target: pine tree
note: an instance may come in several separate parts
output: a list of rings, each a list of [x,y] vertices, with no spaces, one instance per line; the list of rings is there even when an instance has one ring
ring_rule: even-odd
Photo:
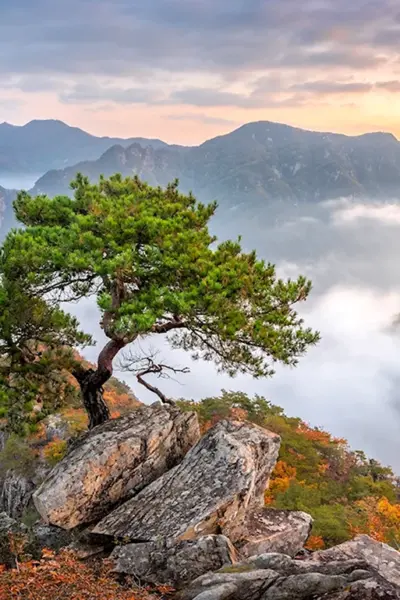
[[[25,226],[8,234],[2,249],[0,266],[3,279],[22,289],[31,302],[38,302],[60,317],[60,332],[68,319],[59,304],[94,296],[101,311],[101,326],[109,341],[100,352],[96,369],[73,368],[72,372],[80,386],[91,428],[109,419],[109,411],[103,397],[103,385],[113,374],[113,360],[120,351],[137,340],[152,335],[167,335],[171,346],[189,351],[193,357],[215,362],[220,370],[233,375],[240,372],[259,377],[272,376],[276,361],[294,366],[309,346],[318,342],[318,334],[305,327],[294,306],[307,299],[312,284],[301,276],[295,281],[278,279],[273,265],[258,259],[255,252],[244,253],[239,240],[220,243],[209,233],[208,224],[217,207],[215,203],[205,206],[192,196],[179,193],[177,181],[163,189],[150,187],[136,177],[123,179],[119,174],[92,184],[80,174],[73,183],[74,197],[59,196],[52,199],[45,196],[33,197],[22,191],[14,204],[17,218]],[[66,344],[84,341],[75,322],[73,339],[63,340]],[[32,340],[40,340],[40,329],[33,320],[30,335]]]

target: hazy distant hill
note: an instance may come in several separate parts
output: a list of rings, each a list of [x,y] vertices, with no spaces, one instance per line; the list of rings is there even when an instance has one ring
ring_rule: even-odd
[[[293,209],[293,205],[306,201],[316,202],[341,196],[372,198],[400,197],[400,144],[393,135],[386,133],[372,133],[359,136],[351,136],[307,131],[272,122],[259,122],[246,125],[229,134],[212,139],[196,147],[170,146],[158,141],[144,140],[130,144],[126,141],[109,147],[97,160],[85,160],[67,168],[49,171],[39,179],[31,192],[52,195],[72,193],[68,185],[79,170],[95,181],[102,174],[108,176],[116,172],[126,175],[136,174],[153,185],[164,185],[178,177],[182,191],[192,190],[202,201],[217,199],[222,207],[218,212],[221,230],[233,232],[235,222],[239,231],[243,230],[244,211],[252,222],[248,227],[257,229],[264,219],[275,219],[272,204]],[[94,138],[83,132],[59,123],[55,126],[86,140],[88,138],[94,143],[106,143],[104,138]],[[8,229],[12,220],[10,200],[15,195],[9,191],[7,208],[2,230]],[[87,147],[78,144],[74,151],[87,155]]]
[[[109,175],[115,172],[120,172],[125,175],[137,174],[149,183],[164,185],[178,176],[184,190],[191,189],[203,199],[216,198],[222,203],[232,206],[239,203],[270,200],[320,200],[345,196],[358,196],[379,197],[400,194],[400,144],[393,135],[386,133],[372,133],[359,136],[350,136],[328,133],[313,132],[269,122],[258,122],[248,124],[226,135],[212,139],[197,147],[163,146],[152,146],[135,143],[126,147],[118,145],[107,150],[98,160],[82,162],[66,169],[46,173],[36,184],[33,192],[53,194],[68,192],[69,183],[78,170],[96,180],[100,174]]]
[[[52,170],[39,179],[32,191],[36,193],[44,193],[51,195],[69,193],[69,184],[78,171],[96,181],[101,174],[108,176],[118,172],[128,175],[135,173],[148,182],[154,185],[165,185],[172,179],[180,176],[182,184],[184,177],[182,177],[186,167],[186,147],[172,147],[170,152],[168,147],[155,149],[135,143],[125,148],[121,145],[112,146],[97,161],[84,161],[62,170]]]
[[[34,120],[23,126],[16,126],[5,123],[0,124],[0,175],[36,173],[42,174],[51,169],[60,169],[84,160],[95,160],[106,150],[113,145],[118,143],[127,146],[137,141],[144,145],[151,145],[158,148],[167,145],[159,140],[149,140],[142,138],[132,138],[125,140],[117,138],[101,137],[96,137],[78,128],[69,126],[61,121],[51,120]]]

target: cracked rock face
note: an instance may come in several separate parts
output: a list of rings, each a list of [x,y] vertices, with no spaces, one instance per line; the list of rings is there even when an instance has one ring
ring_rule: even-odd
[[[184,413],[173,407],[158,405],[151,407],[142,407],[121,418],[112,420],[91,430],[78,440],[64,459],[56,466],[33,496],[34,504],[44,521],[65,529],[71,529],[79,525],[96,521],[115,506],[137,493],[168,470],[180,462],[187,452],[201,437],[196,413]]]
[[[312,525],[312,517],[303,512],[263,508],[247,514],[244,523],[237,526],[235,537],[239,540],[236,545],[242,556],[247,557],[272,552],[277,552],[294,557],[303,547],[310,533]]]
[[[0,511],[3,511],[13,518],[20,519],[30,502],[36,484],[29,478],[21,474],[19,474],[11,470],[9,470],[4,478],[0,483]]]
[[[363,561],[373,568],[376,569],[381,576],[393,584],[400,586],[400,553],[393,548],[384,543],[378,542],[366,535],[358,535],[352,540],[326,550],[317,552],[313,554],[313,560],[324,562],[328,562],[334,560],[345,560],[349,558],[355,558]]]
[[[210,535],[193,540],[174,542],[170,540],[160,540],[156,542],[129,544],[115,548],[111,555],[111,559],[115,561],[115,572],[131,575],[142,582],[157,584],[165,584],[179,587],[208,572],[234,562],[237,556],[236,552],[229,539],[221,535]]]
[[[250,558],[240,563],[224,567],[214,573],[208,573],[198,578],[179,594],[179,600],[322,600],[400,600],[400,589],[380,576],[378,572],[363,561],[354,559],[326,562],[316,560],[296,561],[283,554],[271,553]]]
[[[234,544],[236,527],[231,532],[231,524],[242,523],[248,510],[254,510],[262,505],[264,491],[276,462],[280,444],[280,437],[251,423],[224,420],[216,424],[188,453],[180,464],[162,476],[131,499],[104,518],[94,529],[94,533],[135,541],[155,541],[160,537],[175,540],[187,540],[223,531]]]

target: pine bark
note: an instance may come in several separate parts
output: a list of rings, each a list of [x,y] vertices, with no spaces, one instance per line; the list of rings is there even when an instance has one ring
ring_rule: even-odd
[[[88,428],[92,429],[110,419],[110,411],[104,399],[104,384],[113,376],[113,368],[112,363],[115,356],[125,345],[123,341],[119,340],[110,340],[103,349],[100,354],[98,360],[98,366],[96,370],[92,369],[85,369],[81,367],[76,368],[73,373],[79,384],[81,391],[84,408],[88,414],[89,420]]]

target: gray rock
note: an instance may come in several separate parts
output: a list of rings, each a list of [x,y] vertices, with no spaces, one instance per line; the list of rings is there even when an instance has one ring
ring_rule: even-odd
[[[1,514],[0,512],[0,535],[2,535],[6,534],[11,531],[11,532],[14,531],[16,527],[19,528],[19,526],[16,520],[8,516],[6,513],[2,512]]]
[[[94,529],[95,533],[136,541],[153,541],[160,537],[184,540],[221,532],[235,542],[235,536],[230,534],[244,519],[247,511],[262,504],[264,491],[277,458],[280,442],[280,437],[251,423],[224,420],[215,425],[186,456],[182,463],[164,475],[102,520]]]
[[[79,540],[76,540],[67,546],[67,549],[73,552],[78,559],[83,561],[101,555],[106,556],[107,552],[105,547],[101,545],[96,545],[84,543]]]
[[[320,563],[312,560],[295,560],[286,555],[275,553],[269,553],[258,556],[255,556],[241,562],[239,565],[249,565],[253,568],[258,569],[272,569],[283,575],[305,574],[314,572],[329,575],[347,575],[351,573],[361,571],[369,568],[365,561],[354,559],[350,559],[339,561],[332,561],[324,563]]]
[[[71,533],[60,528],[39,523],[34,525],[29,534],[32,541],[35,545],[37,553],[40,553],[45,548],[56,552],[63,548],[69,546],[74,538]]]
[[[374,569],[386,580],[395,585],[400,586],[400,553],[393,548],[383,543],[374,540],[366,535],[359,535],[355,539],[332,548],[314,553],[312,559],[322,563],[326,562],[350,559],[356,559],[361,560]]]
[[[172,407],[160,406],[154,408],[142,407],[121,418],[112,420],[89,431],[73,445],[66,457],[56,466],[33,496],[34,503],[43,520],[57,526],[69,529],[81,524],[93,522],[105,514],[117,504],[132,496],[172,467],[179,463],[189,449],[200,438],[197,416],[193,413],[183,413]]]
[[[53,414],[55,415],[50,415],[44,420],[46,440],[51,441],[55,439],[65,440],[69,440],[71,436],[70,427],[68,423],[62,415],[58,414]]]
[[[281,574],[292,573],[295,564],[293,560],[290,556],[278,553],[266,553],[258,556],[253,556],[241,562],[240,564],[248,566],[255,569],[271,569]]]
[[[36,485],[32,479],[22,474],[16,473],[15,471],[9,470],[2,481],[0,487],[0,510],[8,514],[11,518],[18,519],[22,517],[30,502]]]
[[[224,600],[233,596],[237,590],[236,584],[230,583],[226,583],[211,588],[202,592],[196,596],[196,600]]]
[[[261,598],[263,591],[274,583],[279,577],[278,573],[271,570],[252,570],[240,568],[234,565],[231,567],[226,567],[215,573],[209,573],[202,576],[193,581],[187,588],[180,592],[178,596],[179,600],[194,600],[194,598],[208,598],[212,599],[220,597],[222,589],[226,594],[229,589],[229,597],[239,600],[243,600],[252,598],[256,599]]]
[[[354,569],[356,570],[352,571],[348,578],[348,581],[353,582],[371,578],[371,574],[368,570],[362,569]]]
[[[0,452],[4,450],[8,437],[8,433],[7,432],[4,428],[0,428]]]
[[[225,567],[214,573],[209,573],[193,581],[179,596],[179,600],[210,599],[229,598],[229,600],[380,600],[400,599],[400,589],[382,578],[376,570],[363,561],[354,559],[320,562],[316,560],[300,561],[291,559],[289,556],[270,553],[256,557],[252,557],[240,563]]]
[[[400,596],[398,589],[383,581],[379,582],[373,579],[368,579],[366,580],[358,581],[348,586],[344,589],[323,597],[316,598],[315,600],[399,600]]]
[[[166,584],[179,587],[210,571],[217,569],[224,565],[233,563],[236,559],[236,552],[230,541],[222,535],[209,535],[198,539],[179,542],[174,542],[170,540],[161,540],[156,542],[129,544],[115,548],[111,555],[115,562],[114,570],[119,573],[133,575],[142,582],[157,584]]]
[[[280,578],[259,597],[263,600],[301,600],[309,598],[317,598],[344,588],[348,583],[345,577],[334,575],[325,575],[318,573],[308,573],[306,574],[296,575]]]
[[[294,556],[301,550],[310,533],[313,521],[311,516],[303,512],[268,509],[263,509],[248,513],[243,524],[238,524],[235,533],[235,538],[240,541],[236,544],[242,555],[246,557],[273,552]]]

